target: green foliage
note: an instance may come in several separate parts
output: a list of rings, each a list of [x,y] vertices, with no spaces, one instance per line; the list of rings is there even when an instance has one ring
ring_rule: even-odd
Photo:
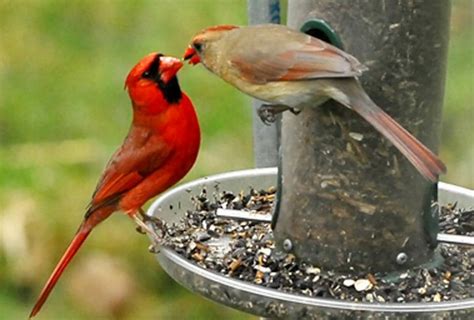
[[[463,186],[474,188],[474,145],[473,134],[474,112],[473,104],[474,98],[474,2],[469,0],[455,0],[453,3],[449,52],[448,57],[448,65],[445,96],[445,104],[443,116],[441,155],[448,165],[448,174],[443,180]]]
[[[0,190],[2,227],[10,229],[1,236],[6,243],[0,250],[0,279],[3,289],[0,293],[0,313],[4,319],[17,319],[26,317],[38,293],[81,220],[82,214],[105,162],[127,132],[131,114],[129,99],[123,88],[124,80],[128,72],[141,57],[153,50],[180,57],[193,33],[209,25],[221,23],[246,24],[246,6],[244,1],[100,1],[25,1],[20,5],[15,1],[0,2]],[[187,292],[160,270],[153,256],[147,252],[147,239],[137,234],[128,218],[118,214],[97,229],[71,265],[38,318],[55,319],[67,314],[67,319],[87,319],[99,317],[105,319],[176,318],[175,310],[179,310],[181,319],[201,319],[218,318],[241,319],[249,316],[204,300]],[[181,85],[194,102],[200,118],[203,134],[203,147],[197,164],[187,178],[192,179],[208,174],[251,167],[251,119],[248,99],[200,67],[186,66],[180,76]],[[102,305],[86,299],[83,291],[95,281],[105,288],[115,280],[112,273],[108,279],[96,279],[87,268],[87,262],[93,260],[97,252],[106,253],[105,261],[119,260],[120,265],[117,270],[125,274],[125,292],[134,292],[126,300]],[[98,293],[90,292],[97,301],[107,300]],[[234,150],[239,150],[239,157],[232,156]]]

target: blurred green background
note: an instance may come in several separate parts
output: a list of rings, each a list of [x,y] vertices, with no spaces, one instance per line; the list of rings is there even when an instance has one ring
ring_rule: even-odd
[[[246,1],[217,0],[143,1],[16,1],[0,0],[0,314],[1,319],[26,319],[38,293],[78,226],[101,171],[109,156],[121,142],[128,128],[131,114],[128,97],[123,88],[123,81],[130,68],[145,54],[157,50],[167,54],[180,56],[193,33],[208,25],[225,23],[246,24]],[[135,232],[132,221],[118,213],[95,230],[60,281],[37,319],[247,319],[252,317],[207,301],[188,292],[177,285],[159,268],[153,255],[147,252],[148,240]],[[179,75],[182,86],[193,99],[199,115],[203,132],[202,147],[197,164],[184,181],[219,172],[252,167],[251,113],[249,99],[198,66],[191,72],[187,68]],[[442,180],[473,188],[474,142],[473,132],[474,64],[473,0],[453,0],[451,37],[443,125],[441,155],[450,171]]]

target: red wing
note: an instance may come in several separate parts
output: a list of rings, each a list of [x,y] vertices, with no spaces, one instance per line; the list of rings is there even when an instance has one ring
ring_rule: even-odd
[[[136,186],[154,172],[168,159],[172,152],[164,142],[151,139],[151,134],[144,134],[138,130],[133,130],[129,135],[120,149],[113,155],[100,179],[92,198],[88,212],[90,212],[99,207],[115,199]]]
[[[258,49],[254,50],[236,49],[236,53],[231,60],[231,64],[236,67],[241,77],[250,82],[261,84],[271,81],[285,81],[321,78],[344,77],[354,77],[359,75],[366,69],[352,56],[333,46],[313,37],[300,35],[298,40],[294,41],[281,42],[265,39],[261,40],[268,43],[261,43],[262,48],[266,46],[271,47],[277,45],[276,49],[268,53]]]

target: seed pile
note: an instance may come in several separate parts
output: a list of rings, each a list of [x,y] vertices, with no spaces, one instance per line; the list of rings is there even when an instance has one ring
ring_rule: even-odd
[[[445,206],[441,207],[440,220],[440,227],[443,232],[449,234],[465,235],[474,236],[474,210],[465,211],[456,209],[457,205],[453,204],[454,205]]]
[[[268,190],[258,190],[250,189],[247,193],[216,192],[209,196],[205,190],[193,198],[195,208],[187,212],[181,223],[174,225],[165,225],[164,245],[172,248],[179,254],[196,263],[203,268],[212,270],[226,276],[287,292],[302,294],[307,296],[333,298],[351,301],[378,302],[435,302],[468,298],[474,296],[474,279],[473,274],[474,252],[473,248],[441,244],[440,252],[445,262],[437,268],[414,268],[393,278],[386,275],[365,273],[342,274],[320,269],[319,267],[297,262],[294,255],[276,251],[270,224],[261,222],[236,220],[216,216],[216,208],[242,210],[251,210],[270,214],[275,195],[275,188]],[[441,209],[440,221],[442,232],[473,235],[474,212],[459,210],[452,206]]]

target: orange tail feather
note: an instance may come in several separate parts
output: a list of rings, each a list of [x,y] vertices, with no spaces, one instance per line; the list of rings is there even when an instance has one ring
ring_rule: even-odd
[[[439,175],[446,172],[446,168],[443,162],[431,151],[416,138],[373,102],[360,85],[355,79],[348,79],[344,81],[339,80],[332,83],[344,94],[341,98],[337,93],[331,97],[355,111],[367,121],[393,144],[412,164],[425,178],[433,182],[437,181]],[[350,102],[346,101],[349,96]]]
[[[84,223],[78,231],[66,251],[63,255],[50,277],[43,288],[38,299],[31,312],[29,317],[31,318],[35,316],[41,309],[58,280],[69,263],[75,255],[89,235],[92,229],[90,228],[84,228]]]
[[[433,182],[437,181],[439,175],[446,172],[446,168],[443,162],[426,147],[413,136],[408,131],[402,127],[393,119],[385,113],[376,115],[377,120],[382,124],[383,128],[387,133],[385,135],[415,167],[423,176]]]

